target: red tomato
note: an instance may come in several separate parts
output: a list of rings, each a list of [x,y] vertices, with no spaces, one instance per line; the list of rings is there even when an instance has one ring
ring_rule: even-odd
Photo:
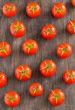
[[[55,37],[56,35],[56,30],[55,26],[54,26],[51,24],[47,24],[43,26],[41,33],[43,38],[47,39],[51,39]]]
[[[14,3],[10,2],[6,2],[3,6],[3,14],[8,17],[12,17],[12,16],[16,15],[17,9],[16,5]]]
[[[75,83],[75,70],[66,70],[63,75],[63,77],[64,81],[68,84],[72,84]]]
[[[67,24],[67,31],[72,34],[75,34],[75,20],[70,20]]]
[[[45,77],[49,77],[54,75],[56,71],[56,65],[54,61],[47,59],[43,61],[42,61],[40,65],[40,70],[41,74]]]
[[[72,6],[74,6],[75,8],[75,0],[71,0]]]
[[[20,96],[17,92],[13,90],[10,90],[6,92],[4,97],[4,101],[7,106],[13,107],[17,106],[20,102]]]
[[[41,14],[41,10],[40,5],[36,2],[29,2],[26,7],[26,12],[28,16],[33,18],[37,17]]]
[[[30,67],[24,64],[17,66],[15,70],[15,75],[18,80],[26,81],[26,80],[30,79],[32,75],[32,71]]]
[[[11,23],[10,27],[10,31],[12,35],[13,36],[17,38],[24,36],[24,35],[26,32],[26,27],[25,27],[23,22],[16,20],[15,20]]]
[[[32,39],[29,39],[25,41],[24,42],[22,45],[22,48],[25,54],[31,55],[37,53],[38,49],[38,45],[36,41]]]
[[[67,11],[66,6],[61,2],[57,2],[53,5],[52,10],[52,15],[57,18],[61,18],[65,16]]]
[[[31,96],[41,96],[43,93],[43,86],[39,83],[37,82],[33,82],[29,87],[29,92]]]
[[[7,77],[5,73],[1,72],[0,73],[0,87],[4,87],[7,83]]]
[[[57,89],[52,90],[49,94],[48,99],[50,103],[54,106],[56,106],[60,105],[64,102],[65,98],[65,95],[61,89],[55,88]]]
[[[10,55],[11,53],[11,47],[9,43],[7,42],[0,42],[0,57],[6,57]]]
[[[72,53],[72,47],[67,43],[62,43],[58,45],[57,50],[57,55],[61,58],[65,58],[69,57]]]

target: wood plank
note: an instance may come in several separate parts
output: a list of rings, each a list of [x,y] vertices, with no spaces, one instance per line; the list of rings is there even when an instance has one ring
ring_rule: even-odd
[[[42,8],[42,13],[38,18],[34,19],[32,19],[26,16],[25,8],[26,4],[31,0],[11,0],[12,1],[16,4],[18,8],[18,12],[16,16],[11,18],[4,17],[1,11],[0,14],[0,41],[7,41],[12,45],[13,53],[11,56],[5,59],[0,58],[0,71],[6,72],[6,75],[7,73],[9,79],[8,84],[6,87],[0,89],[0,110],[61,110],[74,110],[75,106],[75,85],[67,86],[62,80],[62,74],[64,70],[71,68],[71,69],[75,69],[75,36],[67,33],[65,27],[66,29],[66,23],[71,19],[75,18],[75,8],[72,7],[69,0],[59,0],[62,1],[66,4],[68,13],[67,14],[64,18],[60,19],[56,19],[53,17],[52,16],[50,12],[52,6],[54,2],[59,1],[57,0],[34,0],[38,2],[39,2]],[[39,69],[39,65],[42,60],[48,58],[53,59],[56,63],[58,68],[55,76],[50,78],[43,78],[40,74]],[[17,65],[18,65],[23,63],[29,65],[33,70],[33,76],[29,81],[25,82],[21,82],[17,81],[14,77],[14,70]],[[54,107],[49,104],[47,99],[48,93],[52,90],[50,89],[55,88],[58,87],[62,89],[65,92],[66,96],[65,103],[58,107]],[[27,28],[27,32],[25,36],[23,38],[17,39],[13,38],[10,33],[9,31],[9,27],[10,23],[15,19],[18,19],[24,21],[24,24],[25,22]],[[3,97],[6,91],[12,89],[13,89],[17,91],[21,94],[21,99],[22,97],[21,103],[18,107],[14,108],[12,108],[6,107],[3,101]],[[20,49],[22,42],[28,38],[32,38],[36,40],[39,44],[39,52],[35,55],[31,56],[27,56],[22,53]],[[62,60],[57,57],[55,53],[56,46],[62,42],[68,42],[72,45],[73,49],[73,53],[72,56],[65,60]],[[58,33],[57,36],[53,40],[49,41],[42,39],[41,34],[40,36],[41,27],[46,23],[51,23],[55,25],[57,29]],[[28,87],[31,82],[33,82],[34,81],[38,81],[42,83],[44,87],[44,93],[41,97],[35,98],[31,97],[28,92]],[[1,0],[0,1],[0,11],[2,8],[3,2],[4,4],[6,0]],[[9,0],[7,0],[7,1],[11,1]]]

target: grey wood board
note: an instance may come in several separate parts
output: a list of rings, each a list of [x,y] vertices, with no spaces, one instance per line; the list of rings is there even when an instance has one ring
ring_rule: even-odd
[[[38,18],[32,19],[27,16],[25,10],[26,5],[30,0],[10,0],[12,1],[16,4],[18,8],[18,12],[17,15],[11,18],[8,18],[3,15],[1,10],[3,5],[6,1],[11,1],[9,0],[0,0],[0,41],[7,41],[11,44],[13,52],[12,55],[5,59],[1,58],[0,59],[0,71],[1,71],[5,72],[8,76],[8,83],[5,88],[0,88],[0,110],[61,110],[75,110],[75,85],[70,85],[70,86],[65,84],[62,79],[62,75],[63,71],[70,68],[71,69],[75,69],[75,36],[73,35],[68,34],[66,30],[66,24],[70,19],[74,19],[75,17],[75,8],[72,7],[70,1],[71,0],[34,0],[36,1],[41,5],[42,11],[41,15]],[[40,74],[39,69],[39,65],[42,60],[44,60],[45,59],[52,59],[56,62],[57,66],[57,70],[56,75],[50,78],[43,78]],[[14,76],[14,70],[16,66],[23,63],[28,65],[32,68],[33,72],[33,75],[31,79],[26,82],[23,82],[17,81],[15,77]],[[61,106],[55,107],[51,106],[47,100],[48,94],[53,88],[57,88],[57,87],[62,89],[65,92],[66,96],[65,102]],[[19,39],[13,38],[10,33],[9,30],[10,23],[15,19],[22,20],[25,24],[27,28],[27,32],[25,36]],[[14,108],[7,107],[4,103],[3,98],[6,91],[11,89],[15,90],[19,92],[21,96],[21,101],[20,105]],[[21,50],[21,46],[24,40],[29,39],[27,38],[32,38],[36,40],[38,42],[39,46],[39,51],[36,55],[30,56],[24,55],[24,54]],[[73,48],[73,53],[70,57],[65,60],[63,60],[57,57],[56,54],[56,46],[62,42],[67,42],[71,44]],[[50,11],[53,4],[53,3],[57,1],[61,1],[64,2],[67,7],[67,14],[64,18],[60,19],[56,19],[52,16]],[[52,40],[44,40],[41,36],[40,31],[41,33],[41,27],[46,23],[51,23],[55,25],[57,29],[57,37]],[[28,88],[30,83],[34,81],[37,81],[41,83],[44,87],[44,93],[41,97],[37,97],[35,98],[30,96],[28,92]]]

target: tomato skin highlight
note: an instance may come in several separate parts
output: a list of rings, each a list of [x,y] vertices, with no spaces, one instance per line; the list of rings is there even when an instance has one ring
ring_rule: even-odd
[[[43,38],[47,39],[51,39],[55,37],[56,35],[56,30],[55,26],[54,26],[51,24],[47,24],[43,26],[42,29],[41,34]]]
[[[75,82],[75,70],[66,70],[63,74],[63,80],[66,82],[64,83],[70,84],[74,84]]]
[[[65,58],[69,57],[72,53],[72,48],[68,43],[64,42],[60,44],[57,46],[57,53],[58,57],[65,59]]]
[[[36,97],[37,96],[41,96],[43,93],[43,87],[40,83],[36,82],[32,82],[34,83],[31,83],[29,87],[29,91],[30,95]]]
[[[43,60],[40,65],[40,73],[45,77],[50,77],[54,75],[56,71],[56,65],[54,61],[47,59],[45,60]]]
[[[15,4],[11,2],[6,2],[3,6],[2,10],[4,15],[8,17],[10,17],[15,16],[17,12],[17,8]]]
[[[71,0],[72,7],[73,5],[75,8],[75,0]]]
[[[28,39],[25,41],[24,42],[22,45],[22,49],[24,53],[28,55],[32,55],[37,53],[39,48],[38,45],[38,44],[35,40],[31,39]]]
[[[11,23],[10,28],[10,32],[13,37],[18,38],[23,37],[25,35],[26,31],[26,27],[23,22],[18,20],[15,20]]]
[[[4,96],[4,101],[7,106],[12,107],[18,106],[18,105],[20,102],[20,96],[17,92],[13,90],[10,90],[6,92]]]
[[[65,16],[67,11],[66,6],[61,2],[58,2],[54,3],[54,4],[51,11],[52,11],[52,15],[56,18],[61,18]]]
[[[40,5],[36,2],[29,2],[26,7],[26,12],[29,17],[33,18],[38,17],[41,13],[41,9]]]
[[[9,43],[5,41],[4,42],[0,42],[0,57],[6,58],[7,57],[11,54],[11,47]]]
[[[7,76],[4,72],[0,72],[0,88],[4,87],[7,83]]]
[[[24,64],[20,64],[22,65],[17,66],[15,70],[15,76],[18,80],[25,81],[31,78],[32,75],[32,71],[30,67]]]
[[[71,20],[68,22],[66,27],[68,32],[71,34],[75,34],[75,19]]]
[[[53,90],[49,93],[48,99],[51,105],[52,104],[54,106],[58,106],[62,104],[63,103],[65,99],[65,95],[63,91],[60,89],[57,88]]]

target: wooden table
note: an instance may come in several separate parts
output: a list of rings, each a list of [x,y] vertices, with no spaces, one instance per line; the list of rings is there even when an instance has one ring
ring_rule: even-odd
[[[51,15],[50,10],[54,2],[58,1],[59,0],[35,0],[35,1],[39,2],[42,8],[42,15],[35,19],[32,19],[26,16],[25,8],[26,4],[31,0],[10,0],[17,4],[18,10],[18,12],[16,16],[11,18],[4,17],[1,11],[3,3],[5,3],[5,1],[11,1],[9,0],[0,0],[0,41],[7,41],[11,44],[13,51],[13,52],[11,56],[5,59],[0,58],[0,71],[1,71],[5,72],[8,76],[8,83],[6,87],[0,89],[0,110],[75,110],[75,85],[70,85],[70,86],[65,84],[62,79],[62,75],[63,71],[70,68],[71,69],[75,69],[75,36],[73,35],[68,34],[66,31],[66,23],[71,19],[75,18],[75,8],[72,7],[70,3],[70,0],[60,0],[59,1],[63,1],[66,4],[67,8],[67,14],[64,18],[60,19],[56,19]],[[43,78],[40,74],[39,69],[39,65],[42,60],[47,59],[52,59],[56,62],[57,66],[57,71],[55,76],[50,78]],[[17,81],[15,77],[14,76],[14,70],[17,65],[21,64],[23,63],[28,65],[32,67],[33,73],[33,74],[32,78],[28,81],[27,82],[23,82]],[[57,88],[57,87],[62,89],[65,92],[66,96],[65,103],[60,106],[56,107],[51,106],[48,102],[47,98],[48,94],[53,88]],[[13,38],[10,33],[9,30],[9,26],[10,24],[14,19],[23,20],[27,28],[27,32],[25,36],[19,39]],[[21,95],[21,102],[19,106],[15,108],[10,108],[5,105],[3,99],[3,97],[6,91],[12,89],[18,91]],[[39,44],[39,51],[36,55],[30,56],[26,56],[21,50],[21,46],[24,40],[29,39],[27,38],[32,38],[36,40]],[[73,49],[73,53],[70,57],[65,60],[59,59],[56,55],[56,54],[55,50],[57,45],[62,42],[68,42],[72,45]],[[57,37],[52,40],[44,40],[41,36],[40,34],[41,28],[45,23],[51,23],[55,25],[57,29]],[[37,97],[35,98],[30,96],[28,92],[28,87],[31,82],[34,82],[32,81],[37,81],[43,84],[44,88],[44,93],[41,97]]]

